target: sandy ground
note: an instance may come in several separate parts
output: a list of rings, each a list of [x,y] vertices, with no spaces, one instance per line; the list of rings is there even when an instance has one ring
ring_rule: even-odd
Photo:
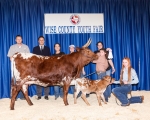
[[[42,96],[42,100],[36,100],[36,96],[33,96],[31,99],[34,105],[33,106],[29,106],[25,100],[22,100],[18,99],[15,104],[15,110],[11,110],[9,109],[10,99],[6,98],[7,99],[0,99],[0,120],[150,120],[150,91],[136,91],[131,93],[134,96],[140,95],[144,95],[144,103],[140,104],[141,103],[133,104],[127,107],[123,107],[119,106],[116,104],[114,96],[112,95],[107,104],[102,103],[102,106],[98,106],[98,102],[95,94],[91,94],[89,98],[87,98],[91,106],[87,106],[82,99],[83,98],[78,98],[77,100],[77,104],[74,104],[73,94],[68,94],[68,96],[69,106],[65,106],[62,99],[58,98],[57,100],[54,100],[54,96],[49,96],[49,100],[45,100]]]

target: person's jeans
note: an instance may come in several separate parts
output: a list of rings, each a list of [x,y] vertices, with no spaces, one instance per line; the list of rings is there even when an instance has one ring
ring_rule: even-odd
[[[122,104],[122,106],[126,106],[129,102],[130,104],[137,103],[142,103],[142,99],[141,96],[137,96],[131,97],[129,100],[127,96],[128,92],[132,90],[132,85],[126,84],[128,85],[122,85],[121,87],[117,87],[113,89],[112,90],[112,91],[114,94],[119,100]]]
[[[54,86],[54,90],[55,98],[59,98],[57,97],[61,96],[59,97],[63,98],[63,87],[59,86]]]
[[[111,69],[106,71],[106,75],[109,75],[110,77],[111,73]]]
[[[70,86],[70,90],[74,97],[74,95],[75,87],[76,86],[72,85]]]
[[[131,97],[129,100],[130,104],[138,103],[142,103],[142,99],[141,96],[134,96],[136,97]]]
[[[111,86],[110,85],[108,86],[107,87],[104,93],[103,92],[105,99],[105,101],[108,102],[108,99],[110,96],[109,90],[111,90]]]
[[[111,95],[111,85],[108,85],[104,93],[105,99],[108,103],[108,99]],[[106,75],[109,75],[110,77],[111,73],[111,69],[106,71]]]
[[[97,77],[98,79],[102,79],[106,74],[106,72],[100,72],[102,73],[97,73]]]
[[[49,90],[50,92],[49,87],[43,87],[38,85],[36,86],[37,96],[40,97],[42,96],[42,89],[44,89],[44,95],[47,96],[49,95]]]
[[[122,105],[126,105],[130,102],[129,101],[127,96],[128,92],[132,90],[132,85],[130,84],[125,84],[127,85],[123,85],[119,87],[113,88],[112,91],[114,94],[119,100],[122,104]]]

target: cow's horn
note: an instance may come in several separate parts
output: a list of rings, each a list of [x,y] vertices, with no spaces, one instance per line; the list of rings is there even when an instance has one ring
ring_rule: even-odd
[[[89,38],[88,42],[83,46],[81,47],[87,47],[91,44],[92,40]]]

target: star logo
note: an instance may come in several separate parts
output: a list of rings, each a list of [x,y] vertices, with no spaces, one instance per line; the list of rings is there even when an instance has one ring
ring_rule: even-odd
[[[80,17],[77,15],[72,15],[70,18],[71,23],[75,25],[79,24],[80,20]]]

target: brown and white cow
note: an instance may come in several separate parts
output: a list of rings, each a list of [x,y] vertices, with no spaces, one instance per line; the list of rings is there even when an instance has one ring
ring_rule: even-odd
[[[89,49],[86,47],[90,44],[89,40],[87,44],[81,48],[76,48],[77,52],[67,55],[65,55],[59,58],[51,56],[41,56],[30,53],[16,53],[13,57],[13,69],[14,77],[16,80],[16,84],[12,86],[12,96],[10,105],[10,109],[13,110],[14,108],[15,100],[17,95],[20,90],[22,91],[29,105],[34,105],[31,101],[28,96],[28,85],[33,84],[44,86],[44,87],[54,85],[63,85],[64,96],[63,99],[65,105],[68,105],[67,95],[68,93],[68,89],[72,80],[78,78],[83,67],[90,62],[98,58],[99,57],[95,54]]]

